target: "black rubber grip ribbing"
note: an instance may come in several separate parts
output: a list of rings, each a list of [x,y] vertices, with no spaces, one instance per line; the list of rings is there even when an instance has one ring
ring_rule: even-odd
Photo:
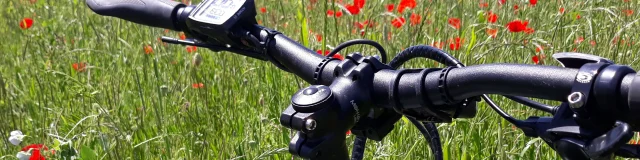
[[[318,66],[325,58],[323,55],[317,54],[313,51],[301,45],[297,42],[281,34],[277,34],[271,41],[271,43],[269,46],[269,54],[290,72],[301,78],[307,82],[313,83],[317,80],[314,80],[314,72]],[[334,71],[331,69],[327,68],[336,65],[330,63],[339,63],[336,61],[329,61],[323,72],[330,71]],[[323,84],[328,86],[330,84]]]
[[[169,0],[86,0],[87,4],[91,10],[98,14],[106,16],[110,16],[119,18],[144,25],[175,30],[178,30],[175,24],[175,12],[180,7],[184,7],[185,5],[181,3]]]

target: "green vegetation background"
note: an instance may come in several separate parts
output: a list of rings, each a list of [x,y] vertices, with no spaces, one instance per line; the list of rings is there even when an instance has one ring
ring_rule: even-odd
[[[54,144],[57,139],[70,140],[74,149],[88,148],[102,159],[292,159],[287,149],[291,131],[279,126],[279,116],[289,103],[290,95],[307,84],[293,75],[279,70],[271,64],[227,52],[217,53],[200,48],[196,52],[188,53],[184,46],[164,45],[157,40],[161,36],[179,37],[179,32],[169,32],[95,14],[80,0],[2,0],[0,4],[0,103],[0,134],[5,143],[0,143],[0,158],[14,159],[21,146],[35,143]],[[491,63],[518,63],[533,64],[532,57],[538,55],[545,65],[559,65],[550,58],[552,53],[574,51],[599,55],[638,69],[638,13],[627,13],[640,7],[637,1],[611,0],[568,0],[540,1],[534,7],[524,0],[507,0],[506,4],[485,0],[488,6],[481,7],[484,2],[475,0],[445,1],[419,0],[416,7],[401,14],[397,12],[386,13],[385,4],[399,4],[396,0],[368,0],[361,14],[348,16],[345,9],[342,17],[327,17],[326,10],[340,10],[339,3],[284,0],[257,0],[257,9],[265,7],[266,13],[259,12],[257,17],[264,26],[276,29],[316,50],[329,48],[349,39],[362,38],[380,41],[392,55],[412,45],[429,45],[443,43],[445,50],[469,65]],[[526,137],[482,103],[475,119],[460,119],[448,124],[438,124],[447,159],[558,159],[555,153],[539,139]],[[381,142],[369,141],[366,153],[366,159],[431,159],[429,148],[417,130],[405,121],[399,121],[390,135]],[[508,101],[495,95],[495,100],[510,113],[522,119],[528,116],[545,114]],[[508,32],[504,24],[517,19],[530,21],[528,26],[536,30],[533,34]],[[28,135],[19,147],[8,143],[9,131],[19,130]],[[362,37],[354,24],[366,20],[376,23]],[[416,60],[405,65],[406,68],[436,67],[432,61]],[[460,50],[450,50],[448,41],[456,37],[463,38]],[[407,23],[401,28],[394,28],[391,23],[395,16],[404,17]],[[24,18],[31,18],[35,21],[30,29],[21,29],[18,24]],[[448,18],[458,18],[462,22],[459,30],[448,25]],[[418,25],[410,25],[410,16],[413,12],[423,17]],[[372,54],[376,53],[373,48],[357,47],[348,50]],[[496,23],[487,23],[486,16],[489,11],[499,16]],[[202,65],[196,66],[191,62],[196,54],[202,58]],[[485,32],[489,28],[499,30],[493,39]],[[145,54],[145,45],[153,50],[153,54]],[[307,35],[303,26],[314,32]],[[316,34],[322,35],[322,42],[315,38]],[[540,45],[543,50],[535,52]],[[346,0],[342,4],[352,3]]]

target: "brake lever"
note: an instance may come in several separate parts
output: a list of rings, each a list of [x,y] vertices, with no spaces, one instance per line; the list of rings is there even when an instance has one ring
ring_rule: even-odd
[[[522,129],[526,136],[535,137],[540,137],[548,144],[564,159],[611,159],[616,154],[620,154],[634,156],[640,155],[640,147],[631,147],[627,146],[623,147],[633,136],[633,132],[628,124],[620,121],[616,121],[615,126],[603,134],[597,135],[587,129],[577,124],[573,119],[573,113],[565,102],[560,108],[553,118],[547,117],[531,117],[517,126]]]
[[[559,140],[552,142],[554,148],[560,156],[564,159],[591,159],[595,160],[606,159],[612,159],[616,153],[618,154],[618,150],[630,140],[633,134],[629,129],[629,125],[623,122],[617,122],[615,127],[610,130],[606,133],[587,142],[578,138],[562,138]],[[633,155],[638,155],[637,149],[636,147],[635,154],[632,148],[627,147],[626,153],[625,151],[620,152],[619,154],[623,154],[625,153]]]
[[[258,53],[258,52],[240,49],[233,48],[226,46],[215,45],[207,43],[205,43],[195,40],[188,39],[186,40],[182,40],[170,37],[167,37],[163,36],[160,41],[172,44],[188,45],[206,48],[211,50],[215,52],[223,51],[227,51],[236,53],[244,55],[253,58],[261,60],[266,60],[266,59],[263,54]]]
[[[202,47],[211,49],[211,50],[216,52],[218,51],[225,50],[222,46],[210,45],[211,44],[204,43],[194,40],[189,39],[183,40],[170,37],[162,36],[161,39],[161,41],[166,43],[184,45],[188,45]]]
[[[585,149],[586,153],[589,157],[596,158],[603,156],[608,157],[613,156],[616,150],[626,143],[633,137],[633,133],[629,124],[619,121],[617,121],[614,128],[613,128],[604,134],[592,140],[589,144]]]

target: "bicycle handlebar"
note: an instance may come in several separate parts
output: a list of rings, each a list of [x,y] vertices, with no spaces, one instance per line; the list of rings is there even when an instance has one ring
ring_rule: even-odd
[[[96,13],[106,16],[111,16],[123,19],[129,21],[148,26],[157,27],[175,30],[179,30],[174,22],[176,22],[176,9],[186,6],[184,4],[169,0],[87,0],[87,5]]]
[[[576,74],[577,75],[578,69],[556,67],[554,66],[531,65],[513,64],[489,64],[485,65],[468,66],[463,68],[451,69],[447,75],[446,80],[446,87],[453,101],[458,101],[466,98],[484,94],[514,95],[537,98],[560,101],[566,100],[566,96],[570,93]],[[436,101],[436,97],[432,97],[432,101]],[[434,82],[429,83],[434,84]]]
[[[639,130],[640,119],[632,115],[633,111],[640,112],[640,86],[640,78],[636,78],[634,70],[625,66],[613,65],[610,61],[577,54],[564,54],[565,57],[557,58],[566,68],[551,66],[512,64],[486,64],[464,67],[431,68],[425,69],[394,69],[373,57],[365,57],[358,54],[350,54],[343,60],[322,56],[280,33],[257,25],[248,25],[251,20],[235,27],[233,31],[224,31],[226,37],[221,41],[205,41],[209,43],[220,42],[235,42],[241,50],[232,51],[251,57],[270,61],[278,67],[295,75],[312,84],[318,84],[301,90],[292,97],[292,103],[282,114],[281,125],[300,131],[291,141],[290,152],[305,158],[344,158],[345,154],[344,138],[339,135],[350,129],[357,129],[356,133],[378,141],[387,134],[401,115],[410,116],[423,121],[450,122],[452,118],[470,118],[475,116],[475,103],[474,98],[483,94],[497,94],[532,97],[565,102],[554,114],[553,119],[534,117],[516,124],[529,136],[542,136],[547,143],[559,143],[584,149],[593,141],[601,140],[605,141],[612,136],[617,139],[616,143],[604,142],[595,148],[620,148],[620,141],[627,140],[629,130]],[[116,0],[107,1],[87,0],[88,6],[98,14],[116,17],[145,25],[183,31],[193,34],[198,39],[208,40],[206,36],[189,28],[185,22],[192,9],[180,3],[169,1],[142,0],[138,1]],[[590,149],[585,155],[591,156],[608,153],[612,150]],[[561,133],[574,139],[567,140],[561,136],[549,137],[548,132]],[[551,146],[563,153],[574,151],[563,147]],[[212,46],[211,48],[224,50],[224,47]],[[640,150],[630,153],[640,155]]]

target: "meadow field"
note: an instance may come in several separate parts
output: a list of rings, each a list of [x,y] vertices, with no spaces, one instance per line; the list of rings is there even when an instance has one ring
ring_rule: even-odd
[[[83,0],[1,0],[0,5],[0,133],[0,159],[15,159],[18,152],[32,144],[43,144],[50,149],[41,153],[48,159],[61,159],[75,151],[84,159],[292,159],[287,149],[292,132],[279,124],[280,113],[288,106],[292,94],[309,84],[291,74],[280,70],[270,63],[227,52],[214,52],[201,48],[165,44],[159,41],[160,36],[182,37],[182,33],[158,28],[152,28],[93,13]],[[550,55],[561,52],[580,52],[598,55],[639,70],[640,32],[638,23],[640,2],[635,0],[446,0],[352,0],[256,0],[257,18],[261,25],[277,30],[320,53],[348,40],[361,38],[379,41],[391,56],[412,45],[431,45],[442,49],[469,65],[492,63],[510,63],[558,65]],[[474,119],[457,119],[452,123],[438,124],[446,159],[560,159],[541,139],[526,137],[482,102]],[[368,141],[365,159],[432,159],[428,145],[416,128],[402,119],[382,142]],[[500,96],[492,96],[497,103],[518,119],[549,115],[512,102]],[[429,60],[413,60],[403,66],[407,68],[443,67]],[[340,53],[361,52],[366,55],[378,54],[373,47],[354,47]],[[26,136],[15,146],[9,139],[12,131],[17,130]],[[350,146],[355,136],[346,134]],[[560,104],[556,102],[542,101],[549,104]]]

